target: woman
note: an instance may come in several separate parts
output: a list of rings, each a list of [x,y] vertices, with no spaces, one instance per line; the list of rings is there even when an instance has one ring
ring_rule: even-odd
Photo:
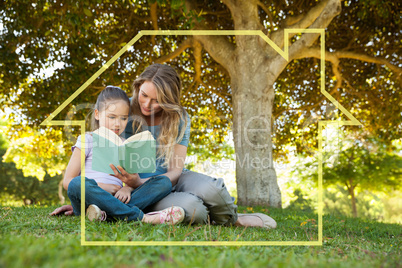
[[[131,187],[137,188],[153,176],[160,175],[168,177],[172,183],[172,192],[167,196],[147,209],[151,211],[162,210],[172,206],[179,206],[185,209],[186,214],[184,222],[208,223],[208,214],[211,221],[217,224],[276,228],[276,222],[266,215],[258,213],[254,214],[237,214],[237,208],[227,190],[222,179],[218,179],[184,169],[184,165],[190,136],[190,119],[184,108],[180,105],[181,83],[180,78],[174,69],[168,65],[154,64],[147,68],[133,83],[133,96],[131,100],[131,108],[133,112],[133,123],[128,123],[125,132],[126,138],[140,131],[148,130],[152,133],[157,141],[158,149],[157,169],[155,173],[149,174],[129,174],[120,167],[111,166],[114,171],[115,176]]]

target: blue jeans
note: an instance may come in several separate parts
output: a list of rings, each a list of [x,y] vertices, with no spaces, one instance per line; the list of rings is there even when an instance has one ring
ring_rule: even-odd
[[[108,216],[117,219],[132,221],[141,221],[144,216],[143,209],[157,202],[169,194],[173,188],[170,180],[167,176],[153,176],[141,186],[132,191],[130,203],[126,204],[122,202],[109,193],[98,186],[95,180],[91,179],[85,178],[85,208],[92,204],[97,205],[101,210],[105,211]],[[75,215],[80,215],[81,211],[81,176],[77,176],[69,183],[67,193],[72,205],[73,209]]]

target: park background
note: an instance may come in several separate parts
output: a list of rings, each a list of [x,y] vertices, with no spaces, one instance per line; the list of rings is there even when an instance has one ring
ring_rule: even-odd
[[[0,265],[27,265],[81,264],[85,258],[74,257],[77,248],[66,253],[71,260],[63,262],[55,252],[66,244],[79,244],[79,219],[51,219],[46,216],[55,206],[68,201],[60,183],[70,155],[70,149],[80,131],[79,127],[42,127],[41,123],[136,35],[142,30],[260,30],[283,50],[283,29],[325,28],[326,59],[325,90],[360,122],[363,126],[334,126],[324,128],[323,135],[324,231],[324,245],[322,250],[309,247],[298,249],[286,247],[227,248],[205,249],[222,266],[245,266],[250,255],[264,253],[269,257],[256,260],[253,265],[270,264],[277,266],[284,265],[341,263],[347,260],[350,265],[393,265],[399,263],[402,214],[401,182],[402,152],[402,128],[400,40],[400,5],[391,1],[226,1],[81,1],[2,1],[1,6],[0,44],[1,154],[0,191],[3,258]],[[259,231],[219,230],[212,226],[209,237],[202,226],[187,230],[175,230],[155,228],[133,238],[130,229],[120,230],[128,236],[116,237],[116,226],[90,225],[102,235],[88,234],[88,240],[224,240],[312,241],[317,239],[318,122],[324,120],[339,122],[350,119],[320,92],[320,36],[312,33],[289,35],[289,64],[259,36],[189,36],[150,35],[142,37],[78,96],[57,116],[56,120],[82,120],[86,118],[99,92],[108,84],[119,86],[131,95],[131,83],[148,65],[156,62],[169,64],[177,70],[183,81],[182,103],[192,117],[192,129],[187,168],[224,179],[231,194],[236,197],[241,212],[266,212],[278,221],[278,228],[267,235]],[[187,248],[193,261],[176,257],[178,249],[132,248],[141,255],[134,257],[132,265],[175,265],[188,261],[195,266],[203,264],[199,248]],[[268,156],[269,165],[257,168],[241,165],[249,155],[263,159]],[[36,245],[35,237],[55,250],[43,256],[33,249]],[[236,124],[266,130],[256,136],[236,129]],[[97,249],[108,259],[114,254],[120,256],[127,250],[106,248]],[[255,149],[255,144],[268,144],[268,150]],[[252,146],[245,146],[248,137],[253,137]],[[18,261],[15,257],[25,251],[25,257]],[[148,228],[129,224],[127,228]],[[261,120],[249,121],[255,115]],[[66,225],[59,230],[54,225]],[[120,257],[121,266],[127,263]]]

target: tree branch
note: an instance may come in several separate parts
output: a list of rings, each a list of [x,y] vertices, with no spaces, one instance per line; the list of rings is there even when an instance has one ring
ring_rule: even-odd
[[[195,59],[194,66],[195,72],[195,76],[194,80],[198,83],[200,84],[202,82],[201,77],[201,73],[202,73],[201,69],[202,61],[202,46],[198,41],[194,41],[193,48],[194,46],[194,54],[193,54]]]
[[[305,29],[314,23],[314,22],[320,15],[328,4],[329,0],[324,0],[311,9],[307,14],[303,16],[299,15],[291,17],[290,18],[285,20],[284,25],[286,27],[292,26],[292,28],[298,28]]]
[[[317,18],[310,26],[309,28],[317,29],[322,28],[327,28],[327,27],[336,15],[338,15],[341,11],[341,5],[339,0],[329,0],[327,4],[321,13]],[[318,32],[317,34],[311,33],[303,34],[299,40],[298,40],[289,47],[289,60],[293,59],[293,58],[297,57],[297,54],[307,47],[310,47],[317,39],[320,35]]]
[[[288,19],[285,19],[283,23],[284,27],[282,28],[287,28],[297,23],[302,20],[302,19],[306,17],[306,14],[301,14],[293,16],[286,18]]]
[[[202,44],[195,40],[193,43],[194,50],[194,54],[195,61],[194,65],[195,73],[194,81],[196,85],[202,85],[211,92],[215,94],[221,98],[231,107],[233,107],[231,103],[224,95],[217,91],[212,87],[211,86],[207,86],[202,80],[201,76],[202,70],[201,71],[202,59]]]
[[[302,14],[295,16],[290,17],[284,21],[284,27],[272,34],[271,38],[273,42],[275,42],[279,47],[283,47],[284,43],[284,30],[285,28],[289,28],[289,26],[292,26],[292,28],[296,28],[305,29],[312,25],[317,18],[321,15],[323,11],[329,4],[329,0],[324,0],[311,9],[307,14]],[[324,28],[322,27],[317,27],[320,28]],[[334,1],[338,1],[340,0],[336,0]]]
[[[158,26],[157,17],[157,1],[155,1],[155,2],[151,4],[150,9],[150,16],[152,23],[153,29],[155,30],[159,30]],[[156,43],[155,39],[155,36],[153,36],[151,37],[151,41],[153,45],[154,47]]]
[[[257,4],[267,15],[269,19],[270,23],[270,29],[272,33],[273,30],[273,16],[269,9],[260,1],[258,0]]]
[[[230,74],[235,60],[235,46],[231,43],[223,36],[203,36],[197,35],[199,36],[194,36],[194,39],[200,42],[203,46],[206,51],[210,54],[212,58],[226,69]]]
[[[359,60],[378,64],[387,66],[390,69],[394,72],[399,76],[400,76],[402,72],[402,68],[401,68],[390,63],[390,62],[383,58],[379,58],[370,56],[367,55],[354,52],[346,51],[337,51],[333,53],[339,58],[346,58]]]
[[[176,50],[169,54],[161,57],[155,60],[155,63],[163,63],[173,59],[174,58],[178,56],[186,49],[192,46],[193,39],[190,38],[183,41]]]
[[[194,40],[199,41],[202,45],[205,50],[210,54],[212,58],[227,70],[230,74],[234,64],[235,50],[235,46],[231,43],[223,36],[212,36],[196,35],[193,36]],[[195,30],[205,30],[210,29],[204,24],[200,23],[193,19],[193,21],[195,24]],[[187,0],[185,2],[187,10],[195,10],[194,4],[191,0]],[[229,7],[229,9],[234,7],[233,0],[225,0],[221,1]]]
[[[339,64],[339,59],[343,58],[350,59],[354,59],[371,63],[379,64],[384,65],[394,72],[396,75],[400,76],[402,72],[402,68],[399,67],[392,64],[388,61],[386,59],[374,57],[363,54],[357,52],[345,51],[337,51],[333,52],[325,51],[325,59],[330,62],[334,64]],[[312,57],[317,58],[321,58],[321,52],[320,48],[306,48],[302,51],[301,51],[295,59],[300,58]]]
[[[334,59],[332,62],[332,70],[337,81],[334,88],[335,88],[335,90],[339,89],[341,86],[343,81],[343,77],[340,72],[339,69],[339,61],[338,59]]]
[[[236,5],[235,0],[222,0],[220,1],[224,4],[231,10],[236,7]]]

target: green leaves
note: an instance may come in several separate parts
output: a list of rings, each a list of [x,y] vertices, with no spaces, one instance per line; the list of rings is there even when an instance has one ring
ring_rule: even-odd
[[[91,11],[89,9],[85,8],[83,10],[84,14],[88,16],[88,17],[92,17],[93,16]]]
[[[336,187],[344,187],[348,194],[352,196],[352,202],[355,195],[361,192],[367,191],[381,193],[391,192],[402,188],[402,157],[398,155],[398,151],[391,151],[376,138],[365,137],[364,139],[355,138],[363,134],[348,133],[350,135],[334,134],[331,140],[324,141],[323,158],[323,185],[325,188]],[[295,176],[303,181],[316,185],[318,177],[318,162],[317,157],[308,159],[301,158],[293,173]]]
[[[4,162],[14,162],[17,168],[23,171],[24,176],[28,177],[29,176],[35,177],[42,182],[47,173],[51,176],[60,175],[67,165],[67,158],[69,154],[65,149],[62,137],[62,131],[50,128],[44,130],[34,129],[27,127],[18,131],[17,135],[13,135],[10,141],[6,152],[3,157]]]
[[[0,15],[3,27],[0,37],[0,95],[2,106],[12,109],[14,118],[31,127],[39,124],[141,30],[153,29],[150,18],[150,4],[156,2],[120,1],[90,1],[80,2],[68,0],[63,2],[23,1],[8,1],[2,4]],[[318,59],[304,59],[291,62],[275,83],[274,126],[274,153],[277,158],[287,155],[286,145],[295,146],[298,152],[313,154],[316,147],[317,127],[318,120],[336,120],[340,115],[319,92],[320,64]],[[368,132],[387,143],[402,136],[400,122],[402,93],[400,86],[399,75],[382,66],[352,59],[342,58],[338,69],[344,78],[340,89],[334,89],[335,83],[340,79],[333,73],[331,64],[326,65],[326,90],[364,124]],[[202,50],[201,73],[196,75],[194,51],[191,47],[167,63],[174,67],[181,76],[183,83],[182,103],[192,117],[197,117],[200,110],[208,119],[209,125],[196,118],[192,127],[198,131],[192,138],[194,150],[212,156],[221,151],[231,152],[223,143],[230,130],[232,91],[228,72],[207,53]],[[400,18],[395,1],[343,1],[343,11],[328,27],[325,38],[327,49],[335,52],[339,50],[354,51],[387,59],[395,65],[400,65],[399,52],[400,48],[399,33]],[[189,36],[143,36],[129,51],[125,53],[98,78],[56,118],[63,121],[72,107],[84,103],[94,103],[100,89],[111,84],[122,87],[131,95],[131,83],[145,68],[162,56],[171,54]],[[158,29],[193,29],[196,20],[206,29],[234,29],[233,15],[226,5],[218,1],[192,1],[195,9],[185,10],[184,0],[157,0]],[[272,14],[267,14],[258,8],[260,18],[268,28],[268,33],[281,26],[286,18],[306,14],[317,1],[297,1],[287,4],[283,1],[261,1]],[[88,111],[78,111],[73,117],[83,119]],[[62,61],[63,67],[53,72],[50,69]],[[234,37],[226,37],[232,44],[236,44]],[[197,75],[201,76],[201,81],[194,81]]]

